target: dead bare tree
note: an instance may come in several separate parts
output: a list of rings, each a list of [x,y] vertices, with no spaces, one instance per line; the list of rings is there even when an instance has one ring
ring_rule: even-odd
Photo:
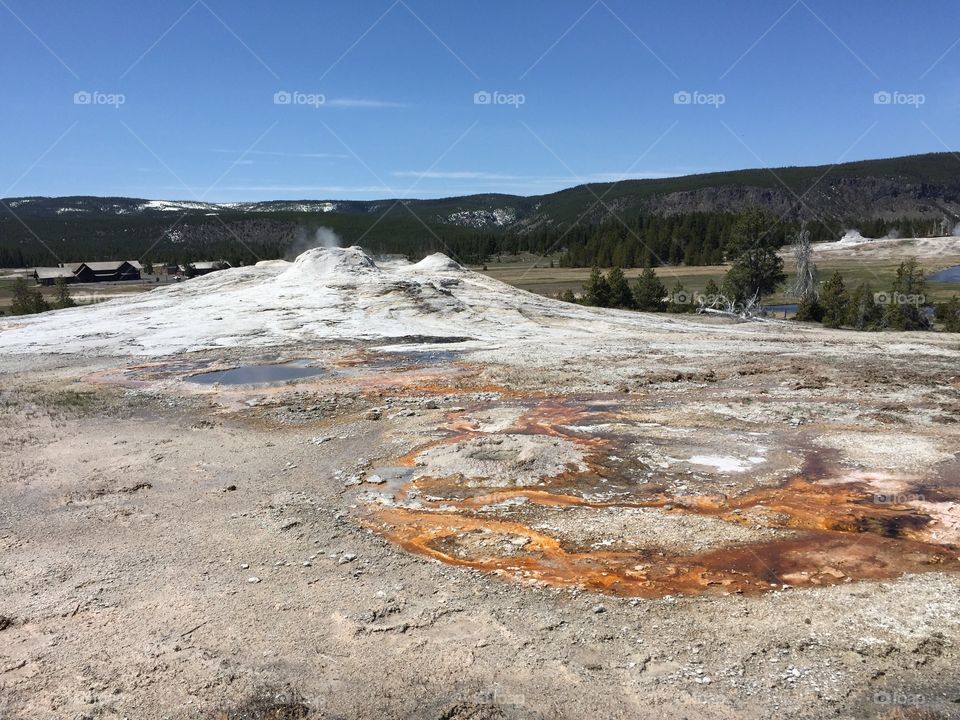
[[[766,321],[766,319],[760,316],[762,309],[760,302],[759,294],[755,293],[753,297],[742,303],[733,298],[729,298],[721,294],[709,297],[700,295],[698,301],[697,314],[704,314],[717,315],[751,321]]]
[[[818,271],[813,259],[813,252],[810,239],[810,233],[803,224],[796,237],[794,247],[794,254],[796,277],[792,289],[792,293],[797,299],[801,303],[808,299],[815,297],[818,293]]]

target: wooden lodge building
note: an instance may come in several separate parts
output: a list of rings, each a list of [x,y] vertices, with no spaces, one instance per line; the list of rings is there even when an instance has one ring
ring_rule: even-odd
[[[35,268],[33,275],[39,285],[53,285],[61,278],[68,283],[86,283],[137,280],[141,279],[142,266],[138,261],[132,260],[122,261],[90,262],[52,267],[43,267]]]

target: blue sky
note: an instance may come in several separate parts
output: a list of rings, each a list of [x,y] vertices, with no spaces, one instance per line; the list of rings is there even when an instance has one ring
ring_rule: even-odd
[[[960,3],[950,2],[783,0],[678,1],[592,0],[428,0],[283,1],[171,0],[159,3],[109,1],[0,0],[0,59],[6,71],[0,95],[0,196],[86,194],[217,201],[310,198],[436,197],[481,192],[542,194],[590,180],[663,176],[749,167],[818,164],[959,148]]]

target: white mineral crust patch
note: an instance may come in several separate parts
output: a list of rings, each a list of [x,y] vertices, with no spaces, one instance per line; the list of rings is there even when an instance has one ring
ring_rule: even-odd
[[[586,470],[582,452],[576,444],[566,439],[540,435],[499,434],[477,437],[451,445],[428,449],[417,458],[418,469],[416,475],[438,477],[459,475],[466,478],[468,486],[473,479],[484,486],[499,487],[522,487],[536,484],[542,479],[559,475],[569,469]]]

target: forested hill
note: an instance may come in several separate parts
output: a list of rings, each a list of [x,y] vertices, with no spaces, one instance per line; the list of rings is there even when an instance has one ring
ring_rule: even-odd
[[[589,219],[602,220],[605,206],[619,213],[666,215],[696,212],[740,211],[757,205],[773,213],[806,220],[858,218],[862,220],[910,217],[938,219],[944,216],[960,219],[960,156],[953,153],[936,153],[887,159],[859,161],[834,165],[740,170],[662,179],[650,179],[583,185],[536,199],[542,214],[554,223],[571,222],[602,198],[603,202],[588,215]]]
[[[634,266],[650,262],[704,264],[722,259],[724,242],[738,213],[757,206],[770,214],[779,243],[806,220],[815,240],[835,239],[849,226],[876,237],[893,231],[905,236],[935,234],[960,219],[960,160],[949,152],[826,166],[744,170],[678,177],[583,185],[547,195],[527,197],[493,194],[426,200],[388,200],[366,201],[308,200],[218,204],[189,201],[161,201],[119,197],[11,198],[0,201],[0,266],[7,267],[123,257],[186,261],[211,258],[242,262],[285,256],[308,242],[310,234],[320,226],[333,228],[345,243],[360,243],[373,252],[403,253],[415,257],[440,249],[468,262],[477,262],[494,253],[523,251],[561,253],[563,263]]]

